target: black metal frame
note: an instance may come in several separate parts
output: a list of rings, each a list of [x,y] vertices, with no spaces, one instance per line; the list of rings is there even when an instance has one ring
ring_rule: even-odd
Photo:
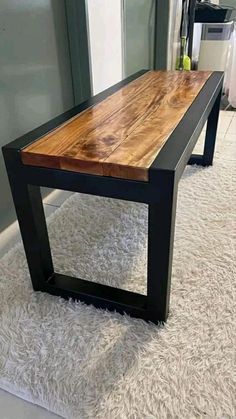
[[[183,171],[187,164],[211,165],[213,158],[220,102],[223,79],[223,73],[214,71],[178,125],[172,133],[150,168],[148,182],[129,180],[78,173],[69,171],[24,165],[21,160],[21,150],[44,134],[81,111],[99,102],[142,74],[144,70],[130,77],[46,124],[3,147],[3,152],[28,264],[34,290],[43,291],[66,298],[75,298],[98,307],[105,308],[149,320],[155,323],[166,320],[168,316],[176,207],[178,183]],[[149,205],[148,236],[147,296],[59,274],[54,271],[40,189],[40,185],[48,187],[145,203]],[[202,156],[191,155],[194,146],[207,119],[208,119],[204,152]]]

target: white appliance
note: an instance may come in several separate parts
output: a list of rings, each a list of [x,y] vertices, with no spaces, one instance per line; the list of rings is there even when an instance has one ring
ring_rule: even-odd
[[[203,23],[197,25],[201,25],[201,38],[198,59],[198,70],[207,70],[226,71],[229,59],[231,40],[231,36],[234,29],[234,22],[230,22],[218,23]],[[199,32],[199,26],[198,28],[198,34]]]

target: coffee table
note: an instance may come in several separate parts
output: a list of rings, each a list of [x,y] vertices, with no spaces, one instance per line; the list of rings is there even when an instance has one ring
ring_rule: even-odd
[[[114,310],[157,323],[168,319],[175,219],[178,184],[187,163],[207,166],[212,164],[214,151],[223,79],[223,72],[195,72],[141,71],[79,105],[3,147],[3,152],[34,291],[41,291],[67,298],[75,298],[100,308]],[[61,274],[54,271],[40,189],[41,186],[144,203],[148,204],[148,249],[147,272],[147,296]],[[207,119],[206,137],[203,155],[191,155],[192,151]]]

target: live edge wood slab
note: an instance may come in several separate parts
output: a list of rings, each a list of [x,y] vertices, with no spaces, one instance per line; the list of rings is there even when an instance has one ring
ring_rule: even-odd
[[[45,135],[21,151],[22,162],[27,165],[61,169],[78,172],[136,180],[149,181],[149,168],[166,142],[197,96],[212,73],[208,71],[194,72],[173,72],[149,71],[108,97],[100,103],[91,107]]]
[[[2,148],[33,287],[35,291],[41,291],[67,298],[77,299],[100,308],[114,310],[157,323],[168,318],[176,209],[179,181],[187,164],[211,165],[213,160],[223,81],[223,72],[159,72],[142,70],[103,92],[17,139]],[[41,186],[143,203],[148,205],[147,294],[143,295],[97,283],[95,278],[91,281],[75,278],[55,272],[51,252],[40,189]],[[207,120],[204,149],[202,155],[195,155],[191,153]]]

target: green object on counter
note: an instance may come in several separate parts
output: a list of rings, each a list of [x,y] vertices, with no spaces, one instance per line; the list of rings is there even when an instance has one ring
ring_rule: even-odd
[[[191,70],[191,61],[190,57],[185,54],[186,42],[186,37],[182,37],[181,39],[180,56],[177,60],[176,67],[176,69],[181,71],[186,70],[188,71]]]

